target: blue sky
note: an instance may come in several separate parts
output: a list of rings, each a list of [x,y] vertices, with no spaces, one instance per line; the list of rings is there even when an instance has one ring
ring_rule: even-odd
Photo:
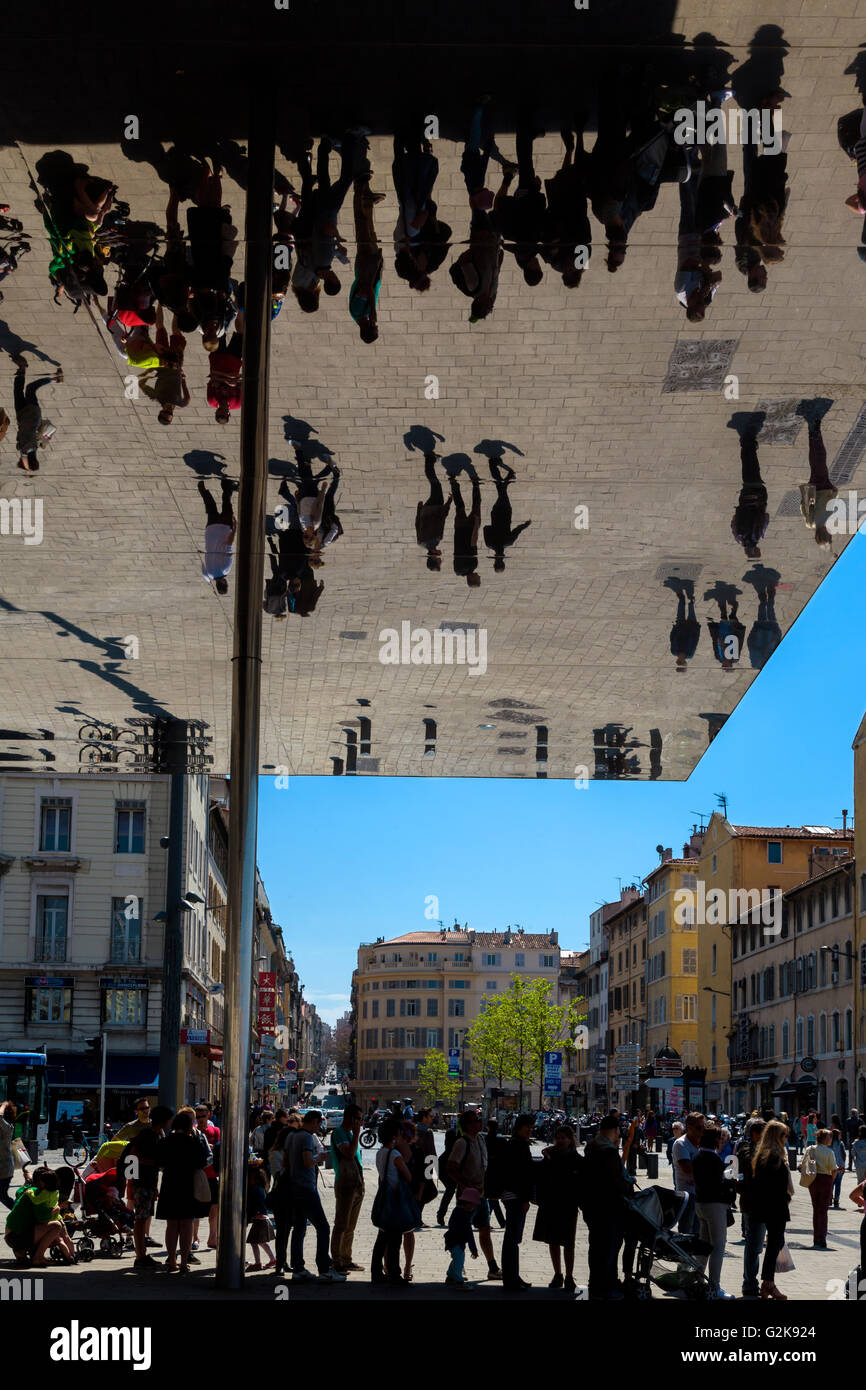
[[[558,930],[562,947],[579,948],[587,944],[589,915],[600,902],[619,897],[618,876],[626,884],[646,874],[658,861],[654,846],[661,842],[679,854],[699,811],[709,817],[719,792],[727,794],[729,819],[741,824],[841,824],[842,807],[854,812],[851,744],[866,707],[866,649],[861,599],[866,590],[866,536],[857,534],[687,782],[592,782],[581,792],[569,781],[352,777],[291,778],[287,789],[276,790],[273,777],[260,779],[258,859],[276,922],[280,922],[309,997],[329,1023],[346,1010],[358,943],[427,928],[427,897],[438,896],[440,918],[479,930],[502,930],[507,923],[536,931]]]

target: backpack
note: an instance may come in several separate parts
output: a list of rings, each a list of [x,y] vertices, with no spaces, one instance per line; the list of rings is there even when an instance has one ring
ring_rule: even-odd
[[[440,1180],[446,1184],[450,1181],[447,1172],[447,1166],[451,1151],[458,1138],[463,1137],[456,1128],[446,1130],[444,1138],[444,1147],[443,1152],[440,1156],[438,1164],[438,1171]]]

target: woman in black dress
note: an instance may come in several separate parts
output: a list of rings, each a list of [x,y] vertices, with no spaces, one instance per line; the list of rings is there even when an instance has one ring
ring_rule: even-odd
[[[562,1125],[556,1129],[553,1145],[543,1150],[544,1161],[538,1172],[538,1211],[533,1231],[533,1239],[547,1244],[554,1271],[549,1287],[574,1292],[576,1287],[573,1275],[578,1204],[578,1171],[581,1160],[577,1150],[574,1131],[570,1125]],[[565,1279],[562,1272],[562,1257],[564,1253]]]
[[[156,1214],[158,1218],[166,1220],[167,1272],[175,1272],[179,1270],[175,1259],[178,1242],[180,1246],[180,1274],[188,1274],[195,1219],[207,1216],[210,1206],[210,1198],[204,1202],[196,1200],[194,1192],[194,1176],[197,1170],[203,1170],[211,1161],[210,1147],[201,1134],[196,1132],[193,1113],[183,1109],[174,1118],[169,1134],[158,1143],[155,1152],[156,1163],[163,1173]]]
[[[752,1160],[753,1174],[751,1205],[751,1220],[766,1225],[766,1244],[761,1272],[760,1297],[783,1300],[787,1298],[775,1285],[776,1262],[785,1240],[785,1230],[789,1214],[791,1182],[787,1158],[787,1126],[778,1121],[771,1121],[766,1124],[755,1148]]]

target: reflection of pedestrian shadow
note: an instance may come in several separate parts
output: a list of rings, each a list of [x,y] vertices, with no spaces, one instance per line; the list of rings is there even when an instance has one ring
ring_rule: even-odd
[[[742,582],[754,588],[760,600],[769,595],[774,595],[781,578],[780,572],[772,568],[767,567],[761,564],[755,564],[747,573],[742,576]]]
[[[284,428],[284,437],[287,442],[294,442],[308,461],[318,460],[324,463],[331,461],[333,456],[331,450],[318,439],[312,437],[319,432],[307,422],[287,414],[282,417]]]
[[[197,476],[201,478],[217,476],[225,471],[226,462],[223,456],[208,450],[193,449],[184,454],[183,458],[184,462],[193,472]]]
[[[469,455],[461,453],[453,453],[442,457],[441,461],[442,467],[449,478],[456,478],[462,473],[466,473],[473,483],[480,481],[474,464]]]
[[[403,440],[406,447],[410,452],[417,451],[425,455],[436,451],[438,444],[444,442],[445,436],[433,430],[427,426],[417,424],[412,426],[404,433]]]
[[[727,607],[736,612],[738,597],[742,594],[742,590],[733,585],[717,579],[713,586],[705,591],[703,597],[704,601],[716,602],[720,608]]]
[[[472,450],[476,454],[483,455],[489,459],[502,458],[506,452],[512,452],[520,457],[525,457],[522,451],[516,446],[504,440],[494,440],[484,439]]]

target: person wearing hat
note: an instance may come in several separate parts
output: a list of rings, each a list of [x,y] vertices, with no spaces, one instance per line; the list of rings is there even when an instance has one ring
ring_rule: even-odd
[[[473,1260],[479,1256],[472,1228],[472,1216],[481,1201],[481,1193],[476,1187],[465,1187],[461,1193],[450,1217],[444,1240],[446,1249],[451,1257],[445,1280],[447,1285],[469,1288],[476,1286],[464,1277],[465,1252],[468,1245]]]

